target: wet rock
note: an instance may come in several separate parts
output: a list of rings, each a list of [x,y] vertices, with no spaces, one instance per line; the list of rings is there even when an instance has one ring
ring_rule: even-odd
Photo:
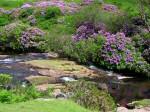
[[[138,109],[131,109],[133,110],[129,109],[125,108],[126,107],[118,107],[116,112],[150,112],[150,105],[149,107],[145,107]]]
[[[146,90],[142,93],[145,95],[150,98],[150,89]]]
[[[106,83],[98,83],[98,88],[103,90],[108,91],[108,87]]]
[[[31,86],[33,84],[28,80],[25,79],[21,81],[21,86],[24,87]]]
[[[40,91],[45,91],[50,88],[55,89],[53,90],[60,89],[61,90],[65,88],[65,86],[60,83],[56,83],[58,84],[47,84],[37,85],[36,88]]]
[[[52,83],[56,83],[56,78],[54,77],[40,76],[28,76],[30,77],[26,77],[26,81],[27,80],[31,83],[35,85],[38,85]]]
[[[63,99],[61,98],[66,99],[67,97],[67,95],[63,93],[62,93],[60,89],[55,89],[53,93],[54,97],[58,99]]]

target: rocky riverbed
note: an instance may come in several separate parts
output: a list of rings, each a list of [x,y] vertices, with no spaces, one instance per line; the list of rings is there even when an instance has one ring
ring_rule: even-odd
[[[106,71],[98,68],[93,65],[86,66],[77,64],[76,62],[72,61],[68,61],[67,59],[63,59],[59,58],[57,54],[53,53],[27,53],[29,54],[11,55],[0,55],[0,73],[7,73],[11,74],[14,78],[15,82],[17,81],[15,80],[27,80],[36,85],[40,89],[46,89],[50,83],[51,84],[58,89],[58,87],[63,87],[63,82],[68,81],[72,81],[82,79],[89,80],[98,83],[99,87],[108,91],[117,101],[120,105],[125,106],[126,106],[126,104],[139,99],[149,99],[150,97],[150,81],[142,79],[138,80],[132,77],[124,76],[114,73],[110,71]],[[118,112],[120,112],[120,108]]]

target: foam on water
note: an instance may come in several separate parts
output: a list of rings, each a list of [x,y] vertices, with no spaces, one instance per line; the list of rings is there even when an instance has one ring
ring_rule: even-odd
[[[23,60],[19,59],[11,58],[8,58],[0,60],[0,64],[9,64],[19,62]]]

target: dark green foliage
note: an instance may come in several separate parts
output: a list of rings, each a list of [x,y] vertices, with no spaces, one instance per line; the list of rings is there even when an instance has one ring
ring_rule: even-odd
[[[33,8],[29,8],[25,9],[22,9],[19,16],[21,19],[25,18],[33,14],[34,10]]]
[[[99,54],[103,44],[105,40],[103,37],[99,36],[100,37],[94,38],[94,37],[87,40],[82,40],[78,42],[71,42],[73,43],[69,46],[66,46],[64,49],[65,54],[66,54],[72,58],[73,58],[79,62],[85,63],[89,61],[92,61],[97,62],[99,59]]]
[[[35,15],[37,19],[45,20],[44,19],[46,20],[54,18],[56,18],[62,15],[62,14],[61,10],[57,7],[49,7],[45,9],[36,9],[35,11]]]
[[[19,86],[14,89],[10,90],[0,89],[0,102],[3,103],[13,103],[22,102],[30,100],[35,99],[41,96],[41,93],[39,91],[38,92],[34,86],[27,87],[23,87]]]
[[[53,25],[49,27],[49,32],[46,37],[47,37],[47,41],[46,43],[48,44],[46,44],[48,51],[54,51],[60,53],[64,53],[64,52],[63,48],[70,45],[71,41],[72,41],[71,39],[71,35],[74,31],[75,30],[71,27],[65,26],[67,25],[59,24],[55,24],[57,25]]]
[[[3,103],[13,103],[25,101],[33,99],[35,99],[41,96],[41,93],[33,86],[22,87],[21,85],[17,85],[19,86],[15,86],[11,89],[9,90],[3,89],[5,88],[0,88],[0,102]],[[6,74],[0,74],[0,86],[8,86],[6,85],[12,81],[12,77],[10,75]]]
[[[37,9],[35,10],[35,14],[34,14],[37,20],[37,26],[45,30],[50,30],[52,26],[58,23],[57,21],[58,17],[62,15],[62,14],[61,10],[57,7],[49,7],[45,9]]]
[[[110,95],[106,92],[102,90],[99,90],[96,85],[95,83],[84,81],[80,80],[82,81],[72,82],[74,83],[68,83],[67,86],[67,91],[68,91],[73,93],[72,97],[74,101],[81,105],[94,111],[95,110],[106,112],[111,111],[111,112],[115,112],[116,105],[115,105],[114,101]]]
[[[57,7],[50,7],[46,9],[45,12],[45,19],[48,19],[55,18],[62,15],[62,14],[61,10]]]
[[[148,63],[150,63],[149,52],[150,54],[149,48],[150,50],[150,35],[148,32],[147,34],[137,35],[133,37],[134,44],[137,50],[139,50],[142,54],[142,55]]]
[[[7,103],[11,102],[12,97],[12,93],[6,90],[0,90],[0,102],[3,103]]]
[[[56,24],[57,24],[57,20],[55,19],[51,19],[49,20],[42,20],[44,21],[39,20],[37,23],[37,26],[41,28],[42,29],[46,30],[50,30],[53,25]]]
[[[8,15],[1,14],[0,17],[0,26],[3,26],[8,24],[8,22],[9,24],[11,20],[10,19]]]

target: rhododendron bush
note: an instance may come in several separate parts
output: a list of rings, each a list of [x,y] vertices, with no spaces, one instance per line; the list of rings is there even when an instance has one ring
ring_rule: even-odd
[[[105,40],[103,44],[101,44],[101,48],[100,46],[98,52],[98,57],[91,57],[96,59],[91,61],[94,61],[100,65],[105,67],[109,69],[112,69],[123,70],[127,69],[145,74],[149,74],[150,67],[148,63],[145,61],[140,52],[136,51],[135,47],[133,45],[131,38],[126,37],[124,33],[119,32],[115,34],[110,34],[112,33],[107,32],[101,28],[99,30],[95,30],[95,26],[91,27],[86,25],[81,25],[77,30],[76,34],[73,37],[73,41],[77,43],[80,43],[80,41],[86,41],[92,38],[93,39],[97,40],[98,35],[99,36],[102,36],[104,39]]]
[[[105,34],[104,32],[104,37],[106,40],[105,44],[104,44],[102,49],[101,51],[100,58],[102,59],[101,64],[106,66],[111,69],[119,69],[117,70],[123,69],[127,69],[127,68],[132,70],[134,65],[136,64],[140,65],[138,66],[144,65],[146,68],[148,64],[147,63],[143,58],[141,55],[141,53],[136,51],[135,47],[133,46],[132,41],[130,38],[127,37],[126,38],[124,33],[111,34],[106,32]],[[148,73],[148,71],[144,71],[144,73]],[[147,69],[149,69],[148,67]]]
[[[103,61],[110,63],[108,64],[116,65],[127,64],[134,61],[134,58],[132,52],[135,49],[133,48],[132,47],[130,38],[125,37],[124,33],[117,33],[116,35],[108,33],[103,34],[105,35],[106,41],[104,45],[103,46],[102,52],[101,53],[101,57],[105,60]]]
[[[0,49],[3,50],[7,49],[8,47],[8,49],[19,50],[24,50],[30,48],[36,48],[40,46],[44,39],[43,36],[44,36],[44,32],[41,30],[37,28],[31,27],[28,26],[30,25],[27,25],[19,21],[20,22],[15,22],[0,28]]]

